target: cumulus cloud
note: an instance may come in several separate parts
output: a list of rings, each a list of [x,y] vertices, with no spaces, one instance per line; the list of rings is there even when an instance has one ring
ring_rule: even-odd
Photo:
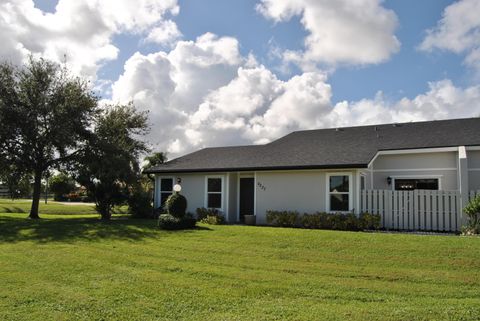
[[[150,42],[162,44],[172,44],[178,39],[182,36],[182,35],[177,26],[176,23],[171,20],[166,20],[150,31],[146,39],[147,42]]]
[[[297,15],[301,17],[301,22],[309,34],[305,40],[305,51],[285,51],[284,59],[298,63],[305,70],[314,69],[318,63],[333,66],[340,64],[368,64],[384,62],[393,54],[399,50],[400,44],[394,34],[397,24],[397,18],[394,12],[381,6],[381,0],[360,0],[356,1],[342,0],[262,0],[257,6],[257,10],[266,17],[278,22],[286,21]]]
[[[380,93],[373,99],[365,99],[355,102],[340,102],[334,106],[325,119],[327,126],[340,126],[363,125],[381,123],[420,121],[459,118],[476,117],[480,117],[480,106],[478,102],[480,98],[480,86],[474,86],[466,88],[462,88],[456,87],[449,79],[429,83],[429,90],[425,93],[419,95],[412,99],[404,98],[394,102],[390,102]]]
[[[435,49],[445,50],[460,54],[465,54],[465,63],[480,72],[480,21],[479,17],[480,7],[480,0],[461,0],[450,5],[445,8],[442,18],[438,21],[437,26],[427,31],[427,35],[421,44],[420,49],[426,51],[432,51]]]
[[[203,147],[214,146],[267,143],[292,131],[305,129],[438,119],[480,116],[480,85],[464,89],[456,87],[450,80],[432,82],[428,91],[412,99],[406,98],[392,102],[379,93],[374,98],[351,102],[345,101],[333,104],[331,100],[332,90],[326,74],[318,71],[305,72],[285,80],[280,79],[271,71],[251,57],[240,56],[238,41],[233,38],[221,37],[208,33],[192,41],[179,41],[171,51],[144,55],[136,53],[126,62],[124,73],[113,85],[113,99],[124,102],[132,100],[140,109],[149,110],[153,127],[149,139],[156,149],[168,152],[171,158]]]
[[[79,1],[59,0],[54,13],[45,13],[34,6],[33,0],[5,0],[0,3],[0,37],[3,41],[0,50],[0,56],[15,63],[21,63],[30,54],[41,55],[52,60],[62,62],[66,59],[70,68],[75,72],[94,79],[99,66],[104,62],[116,59],[119,49],[112,43],[112,38],[115,34],[124,33],[144,34],[152,28],[163,26],[166,15],[174,15],[178,13],[179,8],[176,0],[142,0],[138,1],[120,0],[87,0]],[[164,41],[172,40],[165,36]]]
[[[241,65],[250,63],[250,59],[242,57],[239,52],[239,45],[236,39],[229,37],[221,37],[208,33],[199,37],[194,41],[179,41],[170,52],[159,52],[147,55],[136,53],[126,62],[123,73],[112,86],[112,100],[122,102],[133,101],[140,109],[149,111],[152,125],[152,131],[150,139],[159,149],[167,150],[171,153],[180,153],[188,148],[184,145],[185,125],[191,116],[198,111],[198,107],[209,93],[230,82],[237,75],[237,70]]]

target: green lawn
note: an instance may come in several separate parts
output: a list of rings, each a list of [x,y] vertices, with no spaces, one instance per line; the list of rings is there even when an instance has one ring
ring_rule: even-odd
[[[39,214],[59,214],[63,215],[74,214],[78,215],[83,214],[97,214],[93,205],[88,204],[86,205],[82,204],[68,205],[53,201],[48,201],[46,205],[42,198],[39,205]],[[0,197],[0,213],[29,213],[31,206],[31,200],[19,200],[1,199]],[[126,213],[127,209],[125,206],[115,209],[114,213]]]
[[[44,215],[41,221],[25,221],[26,214],[0,214],[0,320],[480,320],[480,238],[449,236],[429,236],[390,234],[379,234],[241,226],[202,226],[197,230],[170,232],[158,230],[154,221],[117,219],[109,223],[102,223],[94,215]]]

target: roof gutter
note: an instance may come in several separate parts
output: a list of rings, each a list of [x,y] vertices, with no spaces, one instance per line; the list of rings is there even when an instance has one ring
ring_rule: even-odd
[[[363,168],[367,168],[369,164],[338,164],[336,165],[319,165],[297,166],[277,166],[255,167],[241,167],[219,168],[207,168],[185,169],[150,169],[143,172],[143,174],[174,173],[194,173],[207,172],[205,173],[214,172],[228,172],[235,171],[239,172],[252,171],[259,171],[292,170],[298,170],[321,169],[340,169]]]

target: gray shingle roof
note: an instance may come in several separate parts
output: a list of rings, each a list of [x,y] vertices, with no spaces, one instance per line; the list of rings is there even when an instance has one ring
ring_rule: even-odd
[[[195,152],[172,160],[147,171],[150,173],[202,172],[265,170],[298,169],[331,168],[365,168],[378,151],[385,150],[409,149],[480,145],[480,118],[461,119],[393,124],[300,131],[294,132],[268,144],[261,145],[207,148]]]

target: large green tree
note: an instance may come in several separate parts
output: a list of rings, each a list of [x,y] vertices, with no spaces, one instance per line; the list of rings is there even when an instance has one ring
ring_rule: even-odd
[[[83,148],[90,135],[89,129],[97,109],[97,98],[89,88],[88,82],[76,77],[71,76],[66,68],[43,59],[31,59],[23,66],[14,66],[6,62],[0,63],[0,157],[5,163],[14,164],[22,173],[31,173],[33,177],[33,199],[29,218],[38,219],[38,209],[41,192],[41,180],[45,172],[52,168],[57,168],[77,155]]]
[[[110,220],[112,208],[116,205],[126,202],[132,190],[139,181],[140,173],[139,159],[142,154],[148,151],[147,144],[140,138],[149,131],[147,114],[136,110],[133,104],[123,105],[107,106],[96,120],[94,134],[82,156],[71,170],[78,182],[87,188],[88,193],[95,201],[97,210],[101,215],[102,220]]]

